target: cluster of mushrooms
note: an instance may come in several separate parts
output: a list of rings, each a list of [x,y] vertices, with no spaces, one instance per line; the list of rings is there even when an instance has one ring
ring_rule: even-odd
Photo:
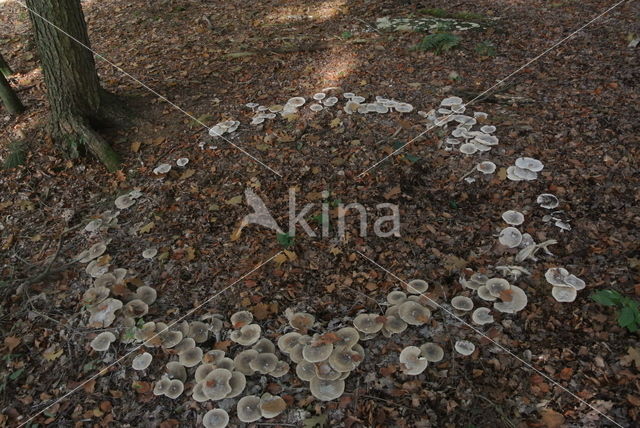
[[[475,291],[480,299],[489,302],[493,302],[493,309],[500,313],[514,314],[524,309],[528,302],[527,296],[523,289],[517,286],[512,284],[506,279],[497,277],[491,278],[483,273],[474,273],[468,281],[464,276],[460,277],[459,281],[462,286],[468,289]],[[472,315],[472,321],[479,326],[493,322],[493,318],[488,309],[483,307],[475,310]],[[464,310],[469,311],[473,308],[473,302],[469,297],[461,296],[455,296],[451,303],[453,307],[460,311]],[[457,298],[459,302],[454,302]]]
[[[546,214],[543,218],[543,222],[551,222],[562,231],[567,231],[571,230],[571,226],[568,219],[561,218],[565,211],[559,210],[555,210],[559,205],[559,200],[554,194],[545,193],[541,194],[537,197],[537,203],[543,208],[550,210],[554,210],[550,214]]]
[[[459,31],[468,30],[481,27],[479,23],[458,20],[450,18],[394,18],[385,17],[376,19],[376,27],[381,30],[430,32],[443,28],[452,28]]]
[[[573,302],[577,296],[577,291],[584,289],[586,285],[585,281],[570,273],[565,268],[559,267],[554,267],[547,270],[545,274],[545,279],[553,286],[552,291],[552,295],[557,302]]]
[[[167,163],[162,163],[157,166],[152,172],[156,175],[163,175],[168,173],[172,169],[172,165]],[[181,168],[185,166],[189,163],[189,159],[184,157],[183,157],[176,160],[176,165]]]
[[[539,171],[540,173],[544,167],[542,162],[534,158],[528,157],[521,157],[516,159],[515,164],[508,167],[507,170],[507,178],[512,181],[532,181],[537,179]]]

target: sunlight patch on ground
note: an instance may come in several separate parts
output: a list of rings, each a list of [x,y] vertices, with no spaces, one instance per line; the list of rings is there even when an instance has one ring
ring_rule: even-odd
[[[318,83],[321,85],[339,80],[343,80],[355,71],[360,63],[358,56],[352,53],[346,53],[342,51],[338,52],[334,51],[327,55],[330,60],[326,62],[323,66],[318,68],[315,72]]]
[[[345,6],[346,0],[329,0],[316,5],[303,7],[295,5],[284,6],[274,10],[265,16],[264,21],[273,24],[281,24],[305,20],[311,20],[315,22],[324,22],[334,18],[343,12]]]

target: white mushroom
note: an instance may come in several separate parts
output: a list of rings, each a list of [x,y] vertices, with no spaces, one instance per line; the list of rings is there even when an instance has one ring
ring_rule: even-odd
[[[467,356],[471,355],[475,350],[475,346],[473,343],[466,340],[459,340],[455,343],[454,347],[457,352],[462,355]]]
[[[476,169],[484,174],[491,174],[495,172],[496,168],[496,164],[490,161],[484,161],[477,164]]]
[[[559,201],[557,197],[555,195],[551,194],[540,194],[537,198],[536,202],[543,208],[548,209],[553,209],[558,207],[559,205]]]
[[[517,226],[523,223],[525,218],[523,214],[517,211],[511,210],[507,210],[509,211],[505,211],[502,215],[502,219],[508,224],[513,226]]]
[[[345,384],[344,380],[339,379],[337,380],[324,380],[314,377],[310,381],[310,390],[313,396],[322,401],[330,401],[339,398],[344,392]]]
[[[468,297],[464,296],[454,296],[451,301],[451,305],[456,309],[460,311],[466,312],[472,310],[474,305],[472,300]]]
[[[151,354],[145,352],[143,353],[138,355],[133,359],[132,364],[132,368],[136,370],[144,370],[149,367],[151,363],[153,358]]]
[[[408,346],[402,350],[400,354],[399,359],[403,372],[410,375],[417,375],[421,373],[425,370],[428,365],[428,360],[424,357],[421,356],[422,350],[415,346]]]
[[[499,312],[512,314],[520,311],[526,307],[528,301],[526,293],[519,287],[512,284],[510,289],[501,295],[502,302],[495,302],[493,306],[495,310],[499,311]],[[506,299],[507,295],[510,300],[508,302]]]
[[[561,302],[572,302],[576,299],[577,295],[577,291],[575,288],[568,286],[554,286],[552,289],[552,295],[556,301]]]
[[[519,246],[522,241],[522,236],[521,232],[517,229],[513,227],[507,227],[502,230],[499,235],[499,243],[509,248],[515,248]]]
[[[229,420],[229,416],[227,412],[223,409],[217,408],[208,411],[203,417],[202,422],[205,428],[225,428],[228,424]]]
[[[490,309],[483,307],[478,307],[472,314],[472,323],[479,325],[483,325],[494,322],[494,318],[490,313]]]
[[[533,158],[527,157],[523,157],[516,159],[515,164],[516,167],[527,170],[535,172],[541,172],[544,166],[539,160]]]
[[[117,339],[114,334],[110,332],[102,332],[93,339],[90,344],[91,348],[97,351],[102,352],[107,350],[111,346],[109,345]]]
[[[250,395],[241,398],[237,404],[237,414],[240,421],[245,423],[254,422],[258,420],[262,417],[262,413],[260,409],[260,398],[256,396]]]
[[[164,174],[168,173],[171,169],[172,168],[170,164],[163,163],[163,164],[158,165],[153,171],[153,173],[157,175]]]

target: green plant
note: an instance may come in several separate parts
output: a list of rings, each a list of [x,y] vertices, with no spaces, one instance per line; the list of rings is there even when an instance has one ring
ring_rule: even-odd
[[[427,35],[419,42],[414,47],[415,50],[426,51],[432,51],[439,55],[443,52],[446,52],[456,47],[460,42],[460,37],[450,33],[439,33]]]
[[[353,33],[352,33],[349,31],[345,31],[341,33],[341,37],[344,39],[349,39],[353,37]]]
[[[477,43],[475,47],[475,49],[476,53],[480,56],[487,57],[491,57],[496,56],[497,52],[495,45],[491,42],[483,41],[484,42]]]
[[[277,240],[284,249],[288,248],[293,245],[295,238],[294,236],[290,235],[287,233],[278,233],[277,236]]]
[[[603,305],[617,308],[617,321],[620,326],[626,328],[631,332],[636,332],[640,326],[640,315],[639,302],[623,295],[614,290],[606,289],[608,290],[600,290],[590,295],[591,299]]]

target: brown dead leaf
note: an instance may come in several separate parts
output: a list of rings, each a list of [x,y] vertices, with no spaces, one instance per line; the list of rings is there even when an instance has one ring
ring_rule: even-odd
[[[541,421],[546,428],[559,428],[563,425],[565,421],[565,417],[561,414],[551,409],[540,409],[541,417]]]
[[[17,337],[13,336],[9,336],[5,338],[4,343],[7,348],[9,353],[10,353],[21,343],[21,339]]]

